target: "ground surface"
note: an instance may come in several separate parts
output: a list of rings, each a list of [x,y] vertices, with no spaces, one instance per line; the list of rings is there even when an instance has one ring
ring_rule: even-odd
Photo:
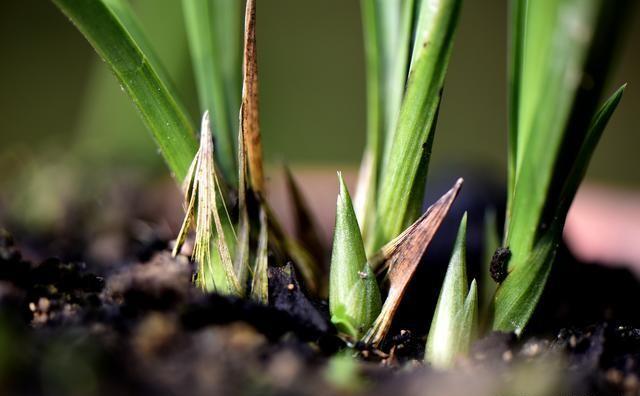
[[[165,244],[154,242],[146,249],[139,249],[144,258],[96,275],[84,265],[51,259],[36,263],[23,260],[11,237],[5,232],[0,239],[0,394],[60,395],[143,394],[177,395],[190,394],[283,394],[328,395],[332,394],[457,395],[528,394],[638,394],[640,387],[640,329],[632,326],[638,286],[630,274],[584,266],[583,286],[563,294],[561,285],[576,275],[571,265],[561,266],[549,288],[546,307],[536,314],[537,326],[521,341],[508,334],[491,334],[476,343],[469,359],[460,360],[455,370],[437,373],[421,363],[424,342],[423,335],[407,329],[395,329],[384,352],[363,350],[357,363],[339,351],[344,345],[327,320],[325,304],[308,300],[291,271],[276,268],[270,271],[270,306],[261,306],[245,301],[201,293],[191,285],[192,265],[185,257],[171,258]],[[569,317],[578,327],[556,329],[560,316]],[[599,314],[614,315],[607,320],[596,320]],[[611,293],[617,287],[625,292]]]

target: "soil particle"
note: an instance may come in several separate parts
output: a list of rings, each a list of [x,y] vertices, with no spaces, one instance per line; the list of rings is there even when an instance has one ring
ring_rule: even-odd
[[[493,280],[497,283],[502,283],[508,275],[508,263],[511,256],[511,252],[509,248],[499,247],[495,251],[491,260],[490,267],[490,274]]]
[[[326,303],[314,303],[306,296],[297,279],[295,270],[292,264],[289,263],[283,267],[272,267],[268,269],[269,297],[269,302],[276,310],[288,313],[298,321],[310,337],[318,337],[329,333],[333,333],[334,329],[329,320],[328,308]]]
[[[122,304],[122,308],[132,315],[151,309],[158,310],[167,310],[185,302],[189,293],[193,292],[191,281],[191,266],[183,255],[173,259],[168,251],[164,251],[154,255],[149,262],[136,264],[124,268],[110,278],[107,287],[107,297],[114,301]]]

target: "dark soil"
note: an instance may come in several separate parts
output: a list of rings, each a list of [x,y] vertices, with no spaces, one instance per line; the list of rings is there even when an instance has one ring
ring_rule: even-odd
[[[386,351],[369,350],[360,344],[360,364],[345,360],[339,352],[344,346],[328,320],[326,304],[308,299],[298,283],[292,266],[270,269],[270,306],[261,306],[246,300],[203,294],[191,285],[193,267],[185,257],[171,258],[166,249],[157,249],[149,260],[118,268],[102,277],[94,275],[82,264],[50,259],[37,264],[23,260],[8,234],[0,236],[0,393],[33,395],[220,394],[290,394],[323,395],[352,393],[409,395],[420,394],[518,394],[638,394],[640,373],[640,329],[631,325],[633,305],[637,302],[638,285],[628,273],[591,266],[561,266],[533,323],[544,323],[519,341],[514,335],[493,333],[476,343],[469,359],[460,361],[456,370],[444,373],[434,371],[421,363],[425,335],[418,329],[402,329],[390,335]],[[611,319],[584,324],[607,304]],[[568,317],[579,327],[552,330],[560,316]],[[570,293],[562,293],[577,270],[584,283],[575,281]]]
[[[434,241],[410,286],[382,351],[358,344],[348,350],[329,322],[326,302],[309,298],[291,265],[269,269],[269,307],[245,300],[203,293],[192,285],[193,265],[185,256],[170,258],[171,228],[148,222],[132,222],[126,219],[141,217],[119,210],[122,219],[106,233],[85,234],[76,222],[63,230],[70,253],[66,259],[25,260],[7,232],[0,233],[0,395],[232,395],[437,395],[640,395],[640,327],[638,321],[639,283],[628,271],[578,263],[564,247],[560,251],[546,290],[526,334],[518,340],[513,334],[492,333],[475,343],[469,358],[459,360],[454,370],[439,373],[422,363],[425,336],[445,271],[458,222],[464,209],[470,209],[468,247],[470,276],[479,277],[481,250],[482,208],[473,211],[473,205],[492,197],[470,196],[468,187]],[[47,251],[47,240],[20,244],[30,253]],[[166,213],[166,209],[147,209],[153,213]]]

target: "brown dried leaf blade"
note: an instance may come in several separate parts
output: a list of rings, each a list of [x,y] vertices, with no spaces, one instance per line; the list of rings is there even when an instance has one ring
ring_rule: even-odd
[[[373,268],[388,268],[389,291],[381,312],[371,328],[362,340],[366,343],[377,347],[382,341],[390,328],[392,320],[409,283],[414,274],[421,259],[459,192],[463,182],[461,177],[450,190],[431,206],[427,210],[422,216],[401,234],[382,248],[370,261]]]
[[[259,97],[256,40],[256,11],[255,0],[248,0],[246,4],[245,19],[244,51],[243,60],[243,79],[242,100],[240,112],[240,127],[246,144],[248,165],[250,177],[250,183],[253,190],[260,196],[264,196],[264,180],[262,154],[262,147],[259,120]]]

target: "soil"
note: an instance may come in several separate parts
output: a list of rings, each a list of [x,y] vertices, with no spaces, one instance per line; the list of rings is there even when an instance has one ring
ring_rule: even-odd
[[[639,283],[628,271],[578,263],[564,247],[560,250],[548,287],[525,335],[519,339],[512,334],[492,333],[475,343],[469,357],[459,360],[454,370],[439,372],[422,363],[426,332],[448,257],[448,248],[429,252],[407,294],[382,351],[358,344],[348,351],[329,321],[327,303],[309,298],[290,264],[269,270],[269,306],[262,306],[246,300],[203,293],[192,284],[193,264],[184,256],[170,258],[170,234],[145,227],[131,227],[137,231],[126,233],[122,256],[128,258],[110,266],[58,259],[26,260],[7,231],[0,234],[0,395],[130,395],[137,394],[182,395],[241,394],[246,395],[471,395],[640,395],[640,327],[638,321]],[[481,257],[471,242],[469,257]]]

